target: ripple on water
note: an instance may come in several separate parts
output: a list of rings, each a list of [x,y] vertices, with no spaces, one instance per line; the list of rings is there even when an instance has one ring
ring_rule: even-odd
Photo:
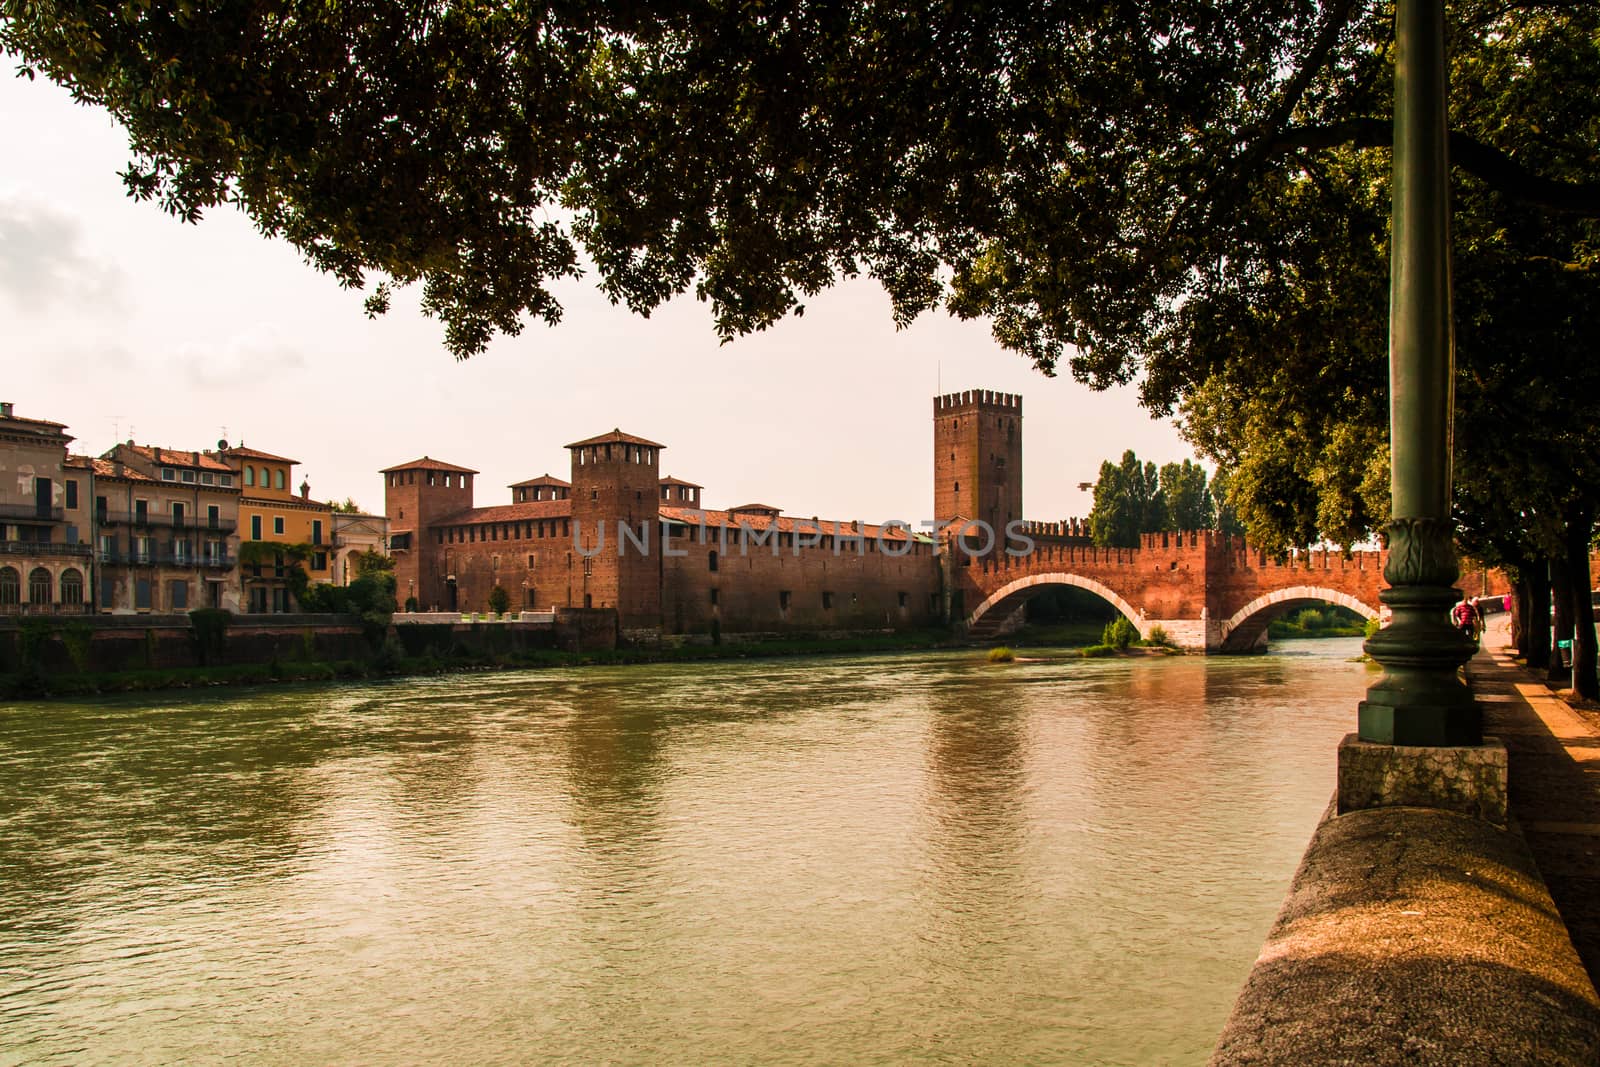
[[[1332,783],[1334,749],[1368,680],[1339,641],[1241,660],[1048,660],[997,667],[971,653],[944,653],[508,673],[14,707],[0,723],[0,1058],[32,1062],[160,1062],[220,1059],[499,1062],[1191,1062],[1204,1056],[1254,955]]]

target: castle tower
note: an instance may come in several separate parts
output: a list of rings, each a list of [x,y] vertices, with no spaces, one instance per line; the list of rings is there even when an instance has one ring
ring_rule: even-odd
[[[473,477],[478,471],[425,457],[381,471],[385,478],[385,513],[390,523],[389,555],[395,560],[396,596],[402,605],[414,595],[421,609],[458,610],[449,547],[435,544],[428,527],[445,516],[473,507]]]
[[[1006,525],[1022,517],[1022,397],[982,389],[934,397],[934,516],[940,523],[958,517],[981,520],[992,527],[998,543],[1004,543]]]
[[[569,573],[570,603],[575,606],[616,607],[623,630],[660,628],[661,622],[661,589],[662,557],[659,542],[659,503],[660,455],[663,445],[617,430],[568,445],[571,455],[572,564]]]

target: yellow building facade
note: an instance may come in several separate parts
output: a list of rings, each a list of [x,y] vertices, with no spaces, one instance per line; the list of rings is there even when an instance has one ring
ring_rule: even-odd
[[[259,614],[295,611],[290,574],[298,556],[311,583],[327,582],[332,579],[335,544],[332,505],[310,499],[308,483],[294,489],[294,468],[299,461],[239,445],[222,449],[216,455],[234,471],[240,489],[239,516],[241,603],[246,612]]]

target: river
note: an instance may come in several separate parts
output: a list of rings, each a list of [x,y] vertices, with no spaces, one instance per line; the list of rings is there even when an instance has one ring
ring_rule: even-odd
[[[839,1063],[1202,1063],[1261,943],[1334,782],[1335,748],[1370,681],[1355,639],[1287,643],[1262,657],[987,662],[975,651],[472,674],[374,683],[195,691],[0,708],[0,1062],[39,1063]]]

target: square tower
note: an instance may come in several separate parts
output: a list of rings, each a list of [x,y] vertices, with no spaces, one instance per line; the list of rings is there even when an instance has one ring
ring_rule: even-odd
[[[575,606],[616,608],[623,630],[660,628],[661,622],[661,554],[659,542],[659,454],[665,446],[618,430],[568,445],[571,455],[572,560],[569,602]]]
[[[941,523],[958,517],[984,521],[993,529],[998,544],[1004,542],[1006,525],[1022,518],[1022,397],[982,389],[934,397],[934,516]]]
[[[449,550],[437,544],[429,527],[442,517],[473,508],[473,469],[425,457],[381,471],[385,479],[385,513],[390,525],[389,553],[395,561],[396,596],[402,605],[413,595],[423,610],[456,611],[459,607]]]

